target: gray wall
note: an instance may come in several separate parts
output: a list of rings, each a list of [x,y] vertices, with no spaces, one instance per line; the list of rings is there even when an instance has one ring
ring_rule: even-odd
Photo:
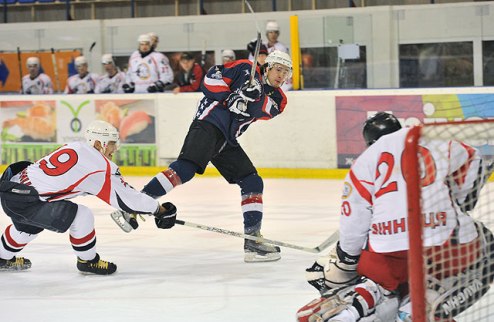
[[[346,43],[354,43],[367,46],[367,75],[369,88],[398,88],[398,44],[458,41],[474,41],[474,60],[476,64],[475,85],[481,85],[482,75],[481,41],[494,39],[494,4],[485,2],[473,3],[406,6],[386,6],[359,8],[347,8],[328,10],[309,10],[285,12],[261,12],[256,15],[263,32],[266,21],[273,19],[277,20],[281,28],[280,40],[286,44],[290,45],[290,34],[289,17],[297,14],[299,18],[300,42],[301,47],[315,47],[336,46],[341,38]],[[165,17],[57,22],[4,24],[0,26],[0,51],[15,51],[18,46],[23,50],[28,50],[81,48],[90,60],[93,72],[101,72],[100,58],[103,53],[111,52],[116,55],[129,55],[136,47],[138,34],[154,31],[160,35],[159,50],[167,52],[189,50],[200,51],[205,45],[207,50],[214,50],[218,62],[222,48],[245,49],[246,45],[256,34],[255,23],[251,14]],[[87,52],[94,40],[97,44],[92,53]]]

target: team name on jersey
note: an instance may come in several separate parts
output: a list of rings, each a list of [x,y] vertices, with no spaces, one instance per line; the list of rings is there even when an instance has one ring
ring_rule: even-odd
[[[390,235],[395,234],[402,233],[407,231],[407,218],[401,218],[372,224],[371,233],[375,235]],[[423,224],[423,228],[430,228],[434,229],[440,226],[446,226],[447,216],[446,212],[433,212],[429,213],[422,213],[424,219]]]

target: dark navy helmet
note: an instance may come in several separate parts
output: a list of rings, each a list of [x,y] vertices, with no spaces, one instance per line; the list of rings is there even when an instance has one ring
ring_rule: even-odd
[[[380,137],[397,131],[402,128],[401,124],[395,116],[391,114],[384,112],[379,112],[370,118],[365,121],[363,129],[363,134],[366,145],[369,146],[376,142]]]

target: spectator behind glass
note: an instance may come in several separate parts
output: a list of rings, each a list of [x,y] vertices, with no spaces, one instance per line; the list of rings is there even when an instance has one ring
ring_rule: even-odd
[[[191,53],[183,53],[179,61],[180,69],[176,77],[176,82],[178,87],[174,88],[172,92],[176,94],[180,92],[195,92],[199,91],[202,80],[204,76],[204,72],[202,68],[195,60]]]
[[[52,82],[49,76],[41,72],[40,60],[36,57],[28,57],[26,64],[29,74],[22,77],[22,83],[21,94],[53,94],[53,89]]]
[[[277,50],[287,53],[288,53],[288,48],[282,43],[278,41],[278,38],[280,34],[279,24],[275,21],[268,21],[266,25],[266,32],[267,42],[263,42],[264,45],[266,45],[269,54],[270,53],[274,51]]]
[[[222,52],[222,64],[227,64],[225,63],[231,62],[236,60],[236,56],[233,50],[229,49],[224,49]]]

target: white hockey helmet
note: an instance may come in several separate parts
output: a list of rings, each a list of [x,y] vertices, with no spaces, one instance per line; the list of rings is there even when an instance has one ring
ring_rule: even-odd
[[[287,53],[277,50],[276,50],[272,52],[266,57],[265,63],[268,64],[268,68],[272,68],[274,64],[280,64],[289,68],[290,72],[292,71],[292,61],[290,57]]]
[[[141,34],[138,38],[138,40],[137,38],[139,44],[142,43],[146,43],[146,42],[150,44],[152,43],[152,39],[150,35],[148,34]]]
[[[88,63],[88,62],[86,58],[87,57],[81,56],[79,56],[75,58],[75,66],[77,67],[85,64],[86,66]]]
[[[154,32],[150,32],[146,34],[151,38],[152,43],[155,44],[159,43],[159,36]]]
[[[233,60],[237,59],[236,58],[235,52],[232,50],[228,49],[224,49],[222,52],[222,58],[229,58]]]
[[[40,66],[40,61],[38,57],[29,57],[26,62],[26,66],[28,66],[28,67],[32,65]]]
[[[275,21],[268,21],[266,25],[266,32],[273,31],[279,32],[279,26],[277,22]]]
[[[116,142],[118,148],[120,142],[119,139],[119,133],[117,129],[109,123],[105,121],[99,120],[93,120],[88,126],[85,133],[85,137],[87,142],[90,146],[94,146],[95,141],[100,141],[101,145],[106,148],[109,142],[112,141]]]
[[[112,54],[104,54],[102,57],[102,61],[101,59],[102,64],[113,64],[114,66],[114,62]]]

